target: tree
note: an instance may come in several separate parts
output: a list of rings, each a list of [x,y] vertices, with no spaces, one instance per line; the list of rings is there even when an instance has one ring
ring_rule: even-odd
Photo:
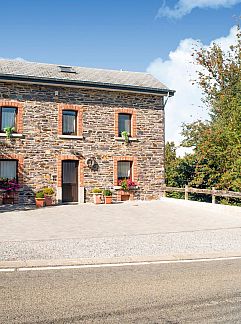
[[[184,137],[183,146],[192,146],[194,150],[193,159],[195,162],[195,175],[190,184],[200,188],[209,188],[214,186],[220,189],[227,189],[237,191],[241,191],[241,34],[239,26],[237,30],[236,44],[230,47],[229,51],[225,53],[218,44],[213,44],[210,49],[203,48],[195,50],[193,55],[199,68],[198,77],[196,81],[203,91],[203,102],[210,108],[210,121],[203,122],[199,121],[189,124],[184,124],[182,133]]]

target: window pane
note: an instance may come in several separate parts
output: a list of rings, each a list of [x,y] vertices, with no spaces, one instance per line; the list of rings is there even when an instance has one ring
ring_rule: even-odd
[[[63,177],[63,183],[74,184],[76,184],[77,180],[76,175],[76,171],[77,165],[76,161],[63,161],[62,167]]]
[[[11,179],[16,178],[17,174],[17,161],[1,160],[0,163],[0,178],[6,178]]]
[[[2,107],[2,115],[1,126],[1,130],[4,130],[4,128],[9,127],[16,127],[15,123],[16,119],[16,108],[6,107]]]
[[[63,110],[63,134],[70,135],[75,135],[76,133],[76,112],[74,111],[69,111],[65,110],[64,112]]]
[[[119,136],[121,136],[121,134],[123,131],[127,131],[130,136],[131,134],[131,115],[129,114],[119,114],[118,117],[118,124]]]
[[[131,178],[131,162],[129,161],[119,161],[118,164],[118,180],[122,179],[126,179]]]

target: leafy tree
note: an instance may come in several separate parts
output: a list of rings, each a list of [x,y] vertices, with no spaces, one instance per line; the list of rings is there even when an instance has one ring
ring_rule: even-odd
[[[229,51],[225,53],[218,44],[213,44],[210,49],[203,48],[194,51],[194,55],[196,62],[199,67],[198,78],[196,81],[203,91],[203,102],[210,108],[210,121],[197,121],[191,124],[184,124],[182,133],[184,137],[183,146],[192,146],[194,149],[193,159],[195,160],[195,175],[191,181],[190,185],[202,188],[209,188],[213,186],[220,189],[227,189],[237,191],[241,191],[241,33],[238,26],[237,33],[236,44],[230,47]]]

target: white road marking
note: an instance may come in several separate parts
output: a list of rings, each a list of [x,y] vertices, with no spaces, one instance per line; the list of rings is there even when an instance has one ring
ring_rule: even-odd
[[[54,270],[75,269],[101,268],[114,267],[136,266],[162,264],[173,264],[186,263],[207,262],[218,261],[233,260],[237,260],[241,259],[241,255],[236,257],[225,257],[221,258],[199,259],[174,260],[158,261],[153,261],[131,262],[117,263],[95,264],[76,265],[58,266],[54,266],[32,267],[25,267],[19,268],[16,270],[21,271],[35,271]]]
[[[0,272],[13,272],[17,269],[13,268],[3,268],[5,269],[0,269]]]
[[[95,264],[74,265],[60,266],[42,266],[36,267],[4,268],[0,269],[0,272],[29,271],[41,271],[54,270],[77,269],[81,269],[100,268],[104,268],[132,266],[136,266],[166,264],[174,264],[189,263],[206,262],[221,261],[236,260],[240,260],[241,256],[235,256],[233,257],[229,257],[211,258],[193,259],[173,260],[153,261],[131,262],[117,263]]]

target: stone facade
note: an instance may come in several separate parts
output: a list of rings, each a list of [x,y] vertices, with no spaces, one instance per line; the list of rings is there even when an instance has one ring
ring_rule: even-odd
[[[0,106],[19,106],[18,121],[19,128],[17,134],[10,140],[0,134],[0,151],[1,159],[9,159],[14,158],[18,160],[18,178],[22,188],[19,194],[19,203],[34,203],[34,193],[45,186],[52,186],[57,194],[57,198],[61,203],[61,160],[70,159],[79,161],[79,201],[83,201],[83,189],[85,193],[85,201],[92,199],[90,193],[92,187],[111,188],[117,184],[117,160],[133,160],[133,180],[138,183],[139,188],[130,194],[133,199],[158,199],[160,195],[160,189],[164,181],[164,118],[163,97],[159,95],[141,94],[127,92],[87,89],[18,83],[0,82]],[[118,116],[120,112],[131,113],[133,117],[132,126],[132,131],[135,137],[128,145],[118,137],[117,126]],[[64,109],[78,110],[78,117],[77,136],[61,136],[62,120],[61,114]],[[95,157],[98,167],[94,171],[86,165],[86,159]],[[116,191],[113,199],[117,198]]]

